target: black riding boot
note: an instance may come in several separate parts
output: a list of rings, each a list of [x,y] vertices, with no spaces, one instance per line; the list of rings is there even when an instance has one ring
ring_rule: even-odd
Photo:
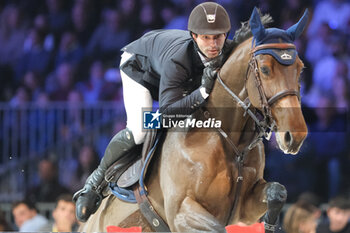
[[[107,186],[107,181],[106,183],[104,179],[106,170],[115,162],[119,160],[129,153],[136,145],[131,130],[127,129],[122,130],[115,135],[110,142],[105,151],[105,153],[98,167],[87,179],[84,187],[80,190],[74,194],[73,199],[76,203],[76,215],[78,220],[82,222],[86,222],[91,214],[95,213],[100,205],[103,198],[102,193],[103,189]]]

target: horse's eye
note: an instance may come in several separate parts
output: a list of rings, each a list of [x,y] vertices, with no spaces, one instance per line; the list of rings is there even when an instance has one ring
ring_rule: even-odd
[[[260,67],[261,72],[265,75],[269,75],[270,71],[268,67],[264,66]]]

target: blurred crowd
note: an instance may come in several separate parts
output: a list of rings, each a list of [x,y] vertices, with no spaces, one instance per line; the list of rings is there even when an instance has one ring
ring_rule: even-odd
[[[330,200],[322,209],[319,202],[320,200],[318,196],[309,192],[305,192],[300,194],[297,201],[289,206],[283,217],[282,228],[279,228],[276,233],[350,233],[350,199],[340,195],[332,198]]]
[[[45,216],[40,213],[39,212],[36,206],[36,204],[26,199],[18,201],[12,204],[11,213],[14,220],[14,225],[6,220],[2,212],[0,210],[0,232],[8,231],[12,231],[16,230],[20,232],[75,232],[78,230],[79,224],[75,216],[75,204],[72,200],[72,195],[68,193],[63,193],[57,197],[54,202],[54,206],[53,210],[49,214],[49,216]]]
[[[350,233],[350,199],[342,195],[336,196],[332,198],[322,206],[319,197],[313,193],[309,192],[305,192],[298,195],[298,200],[294,203],[290,204],[282,214],[282,218],[276,228],[276,233]],[[20,232],[74,232],[78,231],[80,223],[76,218],[75,213],[75,205],[72,200],[72,195],[68,193],[62,193],[56,197],[53,209],[48,216],[42,215],[38,210],[34,202],[26,199],[12,203],[11,213],[13,217],[13,222],[9,222],[4,216],[3,212],[0,209],[0,232],[17,230]]]
[[[163,28],[168,29],[176,28],[186,30],[188,14],[201,0],[7,0],[2,0],[0,5],[0,100],[15,107],[33,103],[39,106],[55,101],[82,102],[115,101],[122,106],[122,91],[118,65],[120,60],[121,48],[150,30]],[[305,68],[301,76],[301,87],[302,103],[309,130],[309,135],[299,155],[295,156],[283,156],[273,141],[267,144],[266,179],[284,184],[289,192],[289,200],[294,202],[301,191],[309,190],[318,194],[323,203],[341,193],[349,195],[350,175],[349,116],[348,111],[350,102],[350,0],[261,0],[257,1],[231,0],[218,0],[230,14],[232,26],[229,38],[233,38],[234,32],[241,26],[240,22],[248,20],[254,6],[259,7],[263,13],[268,13],[275,19],[271,26],[285,29],[296,23],[307,7],[310,12],[310,19],[306,32],[295,42],[299,57],[303,60]],[[102,154],[89,144],[81,148],[69,185],[64,186],[58,183],[56,164],[48,160],[41,161],[38,167],[40,176],[40,187],[32,187],[27,190],[27,197],[33,202],[55,202],[61,193],[72,193],[83,186],[84,181],[97,165]],[[61,187],[61,192],[52,192],[53,188]]]

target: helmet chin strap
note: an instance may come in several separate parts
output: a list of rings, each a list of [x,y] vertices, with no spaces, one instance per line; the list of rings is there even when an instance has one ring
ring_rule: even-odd
[[[194,33],[190,31],[189,32],[191,37],[194,43],[194,47],[196,52],[200,53],[205,59],[208,59],[206,55],[200,50],[197,43],[193,37],[193,35]]]

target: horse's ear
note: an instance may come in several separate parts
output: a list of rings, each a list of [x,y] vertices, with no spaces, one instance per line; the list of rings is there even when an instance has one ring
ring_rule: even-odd
[[[286,30],[286,31],[291,37],[291,38],[293,41],[299,37],[302,33],[306,26],[308,19],[308,9],[306,9],[303,15],[299,21],[295,24]]]
[[[260,16],[256,7],[254,7],[254,9],[250,18],[249,22],[251,29],[253,35],[257,42],[264,38],[265,34],[265,29],[261,21]]]

